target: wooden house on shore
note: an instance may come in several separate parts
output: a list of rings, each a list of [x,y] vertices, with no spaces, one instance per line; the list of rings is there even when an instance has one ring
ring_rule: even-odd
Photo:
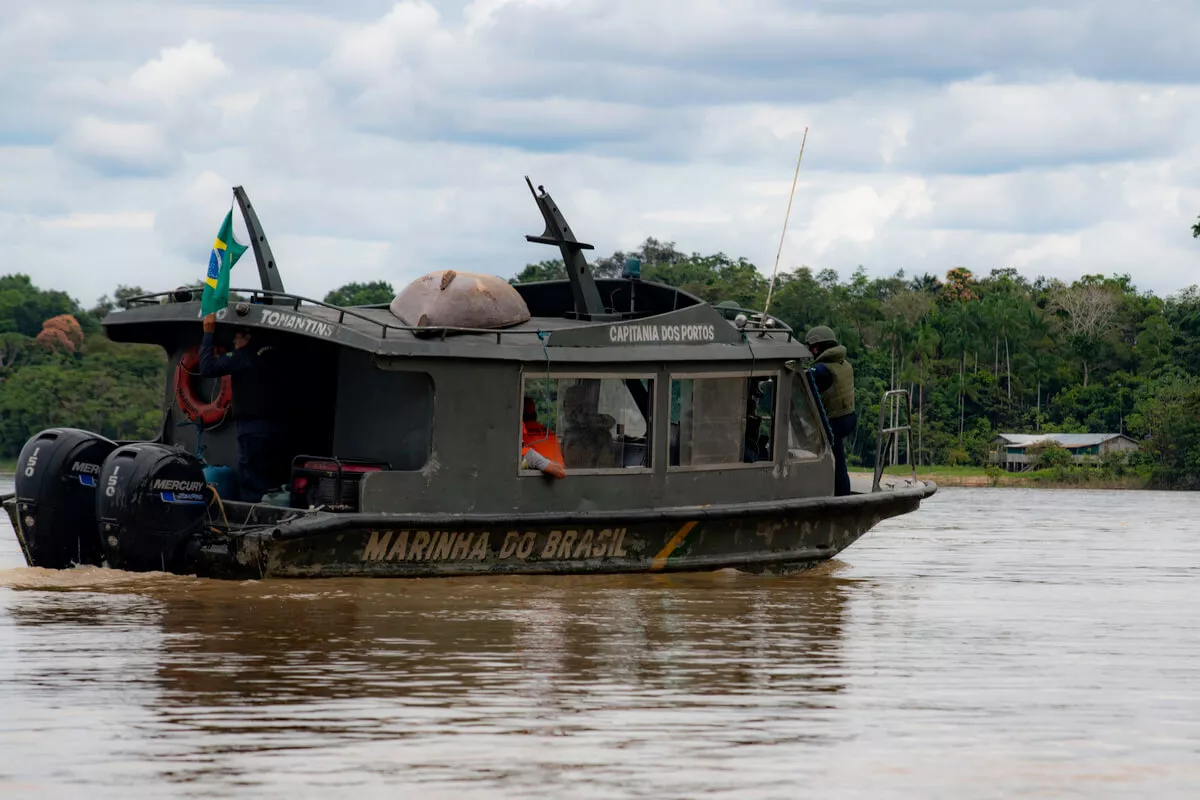
[[[1037,463],[1040,449],[1052,444],[1063,447],[1071,454],[1072,462],[1076,464],[1098,463],[1107,453],[1118,453],[1127,454],[1140,448],[1138,442],[1129,436],[1118,433],[1089,433],[1085,434],[1063,433],[1026,434],[1000,433],[993,441],[992,461],[1011,473],[1032,470]]]

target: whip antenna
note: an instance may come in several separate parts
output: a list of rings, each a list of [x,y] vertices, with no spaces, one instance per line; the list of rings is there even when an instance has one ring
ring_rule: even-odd
[[[777,271],[791,210],[796,185],[801,164],[808,131],[808,127],[806,125],[794,176],[781,237],[764,307],[763,318],[765,324]]]

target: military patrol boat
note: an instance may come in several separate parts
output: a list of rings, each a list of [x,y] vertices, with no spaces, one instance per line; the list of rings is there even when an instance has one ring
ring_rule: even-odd
[[[784,323],[767,315],[711,305],[684,291],[640,279],[639,265],[630,262],[621,278],[594,278],[584,251],[549,194],[526,180],[547,227],[527,240],[559,248],[568,279],[511,285],[498,278],[446,270],[425,276],[402,290],[390,304],[341,308],[286,292],[256,212],[239,186],[233,190],[250,232],[262,288],[233,290],[243,298],[218,312],[218,345],[239,325],[287,357],[279,415],[287,433],[270,471],[280,491],[253,505],[228,498],[219,466],[237,463],[228,378],[203,380],[194,373],[200,332],[198,291],[183,289],[135,298],[103,320],[112,340],[160,345],[169,356],[163,427],[155,442],[118,443],[79,429],[50,429],[30,439],[20,455],[15,492],[3,500],[29,565],[56,568],[85,564],[226,578],[629,572],[734,569],[787,572],[829,559],[885,518],[914,511],[937,487],[916,480],[860,493],[834,498],[834,466],[826,420],[807,369],[809,353]],[[525,467],[529,449],[561,459],[566,477],[557,480]]]

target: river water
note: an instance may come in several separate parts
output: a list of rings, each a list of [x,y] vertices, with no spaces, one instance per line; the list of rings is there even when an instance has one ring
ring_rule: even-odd
[[[914,515],[884,523],[826,567],[782,579],[730,572],[688,576],[437,579],[401,581],[221,582],[90,569],[53,572],[25,568],[6,520],[0,527],[0,797],[307,797],[784,798],[1198,797],[1200,788],[1200,494],[1118,493],[1007,489],[943,489]]]

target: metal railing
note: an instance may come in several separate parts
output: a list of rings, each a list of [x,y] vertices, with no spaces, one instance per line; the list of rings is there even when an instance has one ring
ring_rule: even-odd
[[[344,324],[348,316],[380,329],[380,337],[386,339],[388,330],[427,335],[440,334],[442,339],[453,333],[485,334],[495,336],[499,344],[502,335],[509,336],[519,335],[536,336],[541,332],[537,330],[505,330],[441,326],[419,327],[381,321],[370,317],[354,309],[343,307],[295,294],[258,289],[230,288],[231,294],[248,295],[242,302],[274,308],[289,308],[298,312],[303,303],[337,312],[336,324]],[[161,304],[161,298],[168,297],[180,302],[193,302],[201,290],[188,287],[132,297],[125,301],[125,307]],[[254,302],[256,298],[271,299],[271,304]],[[188,300],[178,300],[181,293],[188,293]],[[380,304],[377,308],[386,308],[386,305]],[[279,299],[289,303],[278,303]]]
[[[903,432],[906,438],[905,453],[912,469],[912,479],[915,483],[917,479],[916,465],[912,443],[911,418],[911,396],[907,389],[893,389],[885,392],[880,401],[880,410],[876,452],[876,462],[872,487],[872,493],[882,490],[880,485],[888,454],[898,449],[898,437]],[[902,425],[899,421],[900,411],[904,412],[904,421]],[[888,419],[895,420],[894,424],[888,426]],[[893,457],[895,463],[899,462]]]
[[[380,338],[386,339],[389,330],[423,335],[429,337],[436,334],[443,340],[450,334],[478,334],[495,336],[498,345],[502,336],[548,336],[552,332],[535,329],[507,329],[436,326],[419,327],[380,321],[372,318],[354,309],[343,307],[295,294],[261,289],[231,288],[229,293],[248,296],[240,302],[279,308],[290,307],[292,311],[298,311],[303,303],[337,312],[337,324],[345,324],[345,318],[350,317],[380,329]],[[202,289],[190,287],[181,287],[173,290],[144,294],[129,298],[124,301],[125,308],[162,304],[164,298],[170,298],[176,302],[191,302],[197,300]],[[748,325],[740,329],[745,333],[786,333],[788,342],[792,341],[793,333],[789,326],[780,323],[769,327],[762,325],[756,327]],[[386,309],[388,304],[379,304],[368,308]],[[269,299],[270,303],[255,302],[256,298]],[[179,299],[183,294],[187,294],[187,299]],[[720,312],[725,309],[714,307]],[[288,303],[278,303],[284,299]]]

